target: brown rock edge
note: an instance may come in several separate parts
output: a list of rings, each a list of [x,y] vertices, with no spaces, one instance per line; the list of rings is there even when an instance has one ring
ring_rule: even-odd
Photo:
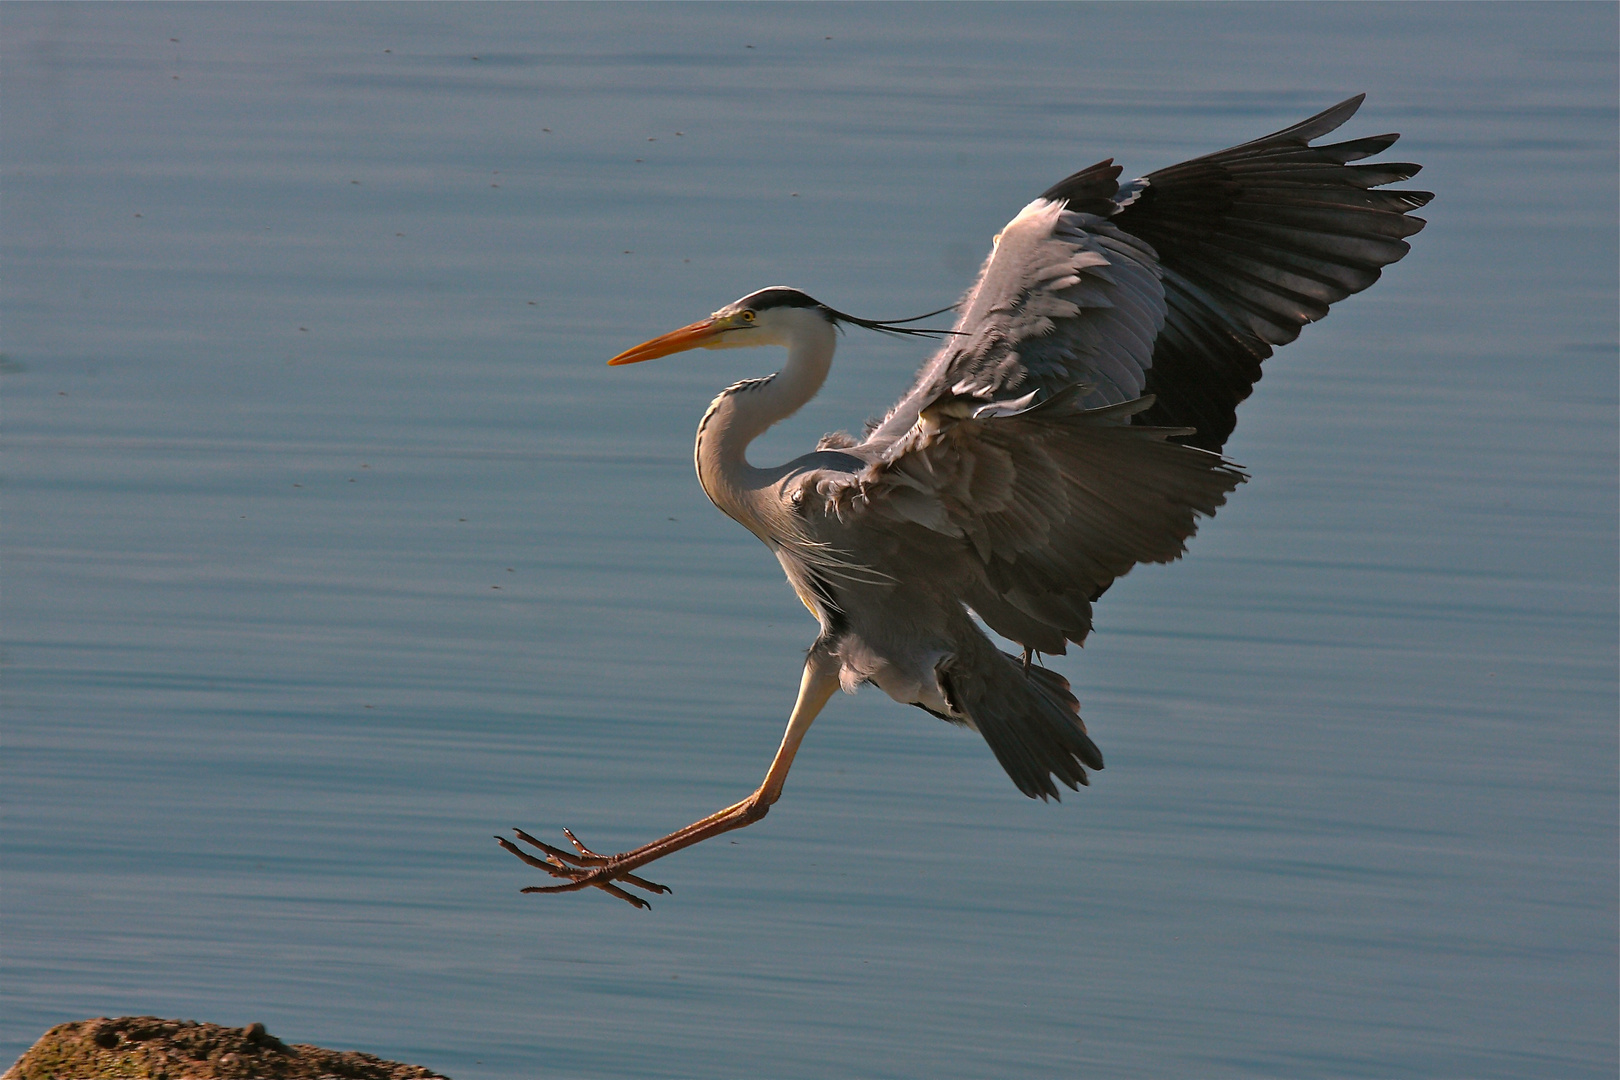
[[[0,1080],[92,1080],[116,1077],[131,1080],[434,1080],[448,1079],[424,1067],[388,1061],[363,1052],[330,1050],[306,1044],[285,1044],[267,1032],[260,1022],[236,1029],[208,1023],[145,1016],[93,1019],[61,1024],[51,1029],[2,1076]]]

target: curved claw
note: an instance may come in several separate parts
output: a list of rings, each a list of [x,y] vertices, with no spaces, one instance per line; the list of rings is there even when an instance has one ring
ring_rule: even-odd
[[[613,858],[599,854],[586,847],[570,829],[563,828],[563,832],[578,853],[576,865],[601,866],[610,864]],[[647,880],[631,873],[613,874],[615,880],[622,880],[657,894],[668,894],[672,892],[670,888]],[[515,830],[523,838],[533,843],[540,843],[519,830]],[[553,849],[566,859],[569,857],[558,849]]]
[[[514,827],[513,832],[523,841],[542,850],[552,858],[551,864],[543,867],[554,872],[554,876],[570,876],[563,873],[555,873],[554,866],[565,863],[571,866],[597,868],[610,866],[612,858],[598,854],[585,847],[570,830],[564,829],[564,833],[578,851],[577,855],[545,843],[532,836],[522,829]],[[628,872],[606,875],[615,880],[620,880],[656,894],[668,894],[672,892],[670,888]]]
[[[552,893],[574,891],[589,886],[593,886],[619,898],[636,907],[645,910],[650,910],[650,903],[629,893],[608,881],[593,881],[577,880],[568,884],[548,887],[533,886],[522,889],[521,893]]]
[[[656,894],[669,894],[670,888],[628,872],[613,873],[612,859],[598,854],[585,847],[570,830],[563,830],[577,852],[570,852],[541,841],[519,828],[513,828],[517,838],[543,852],[547,858],[541,859],[529,854],[504,837],[494,837],[501,847],[528,865],[544,870],[553,877],[567,879],[565,884],[544,887],[536,886],[525,888],[522,892],[569,892],[588,887],[599,888],[639,908],[648,909],[651,904],[627,892],[613,882],[620,881]]]
[[[555,859],[549,861],[536,858],[523,851],[502,836],[493,837],[502,848],[517,857],[526,864],[546,871],[557,877],[572,877],[565,866]]]
[[[604,857],[589,853],[576,841],[575,846],[581,850],[578,855],[539,840],[521,829],[514,827],[513,831],[519,839],[545,852],[553,858],[574,866],[598,866],[606,864],[609,860]]]

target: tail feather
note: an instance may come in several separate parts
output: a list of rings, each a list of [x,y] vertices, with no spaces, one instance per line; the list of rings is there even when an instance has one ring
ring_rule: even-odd
[[[942,663],[937,675],[950,703],[973,723],[1015,785],[1030,798],[1061,798],[1054,779],[1073,789],[1089,784],[1086,767],[1100,771],[1105,765],[1100,751],[1089,737],[1066,678],[1039,665],[1025,668],[1022,659],[999,651],[981,636],[976,648],[964,649]]]

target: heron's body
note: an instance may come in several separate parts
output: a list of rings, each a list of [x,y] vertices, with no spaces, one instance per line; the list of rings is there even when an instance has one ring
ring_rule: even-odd
[[[791,585],[821,626],[812,657],[832,671],[845,691],[871,683],[896,701],[974,728],[993,702],[1007,717],[989,716],[991,746],[1029,794],[1056,795],[1049,779],[1008,761],[1017,751],[1008,724],[1035,729],[1024,734],[1052,757],[1058,776],[1071,785],[1086,782],[1084,769],[1071,758],[1101,769],[1102,757],[1087,737],[1060,676],[1014,669],[964,609],[963,597],[977,596],[985,608],[990,591],[961,540],[914,522],[869,515],[867,508],[825,493],[858,493],[865,477],[876,476],[894,439],[868,440],[867,445],[825,446],[776,468],[756,468],[746,459],[747,446],[774,422],[791,415],[818,392],[830,369],[837,336],[821,305],[764,307],[759,330],[788,346],[787,363],[773,376],[742,381],[721,392],[700,420],[693,454],[700,483],[715,505],[756,535],[777,556]],[[1221,468],[1214,486],[1223,492],[1237,474]],[[1201,466],[1219,463],[1208,455],[1186,451]],[[925,430],[942,431],[936,422],[924,421]],[[767,290],[799,300],[792,290]],[[968,705],[988,696],[977,710]]]
[[[1202,517],[1212,515],[1245,476],[1218,454],[1267,356],[1336,301],[1371,284],[1423,223],[1407,214],[1429,200],[1428,193],[1373,190],[1418,171],[1409,164],[1348,165],[1392,145],[1395,135],[1313,148],[1309,142],[1347,120],[1361,101],[1357,97],[1283,132],[1121,185],[1111,161],[1079,171],[1031,202],[1003,229],[951,332],[923,331],[846,316],[789,287],[760,289],[696,323],[626,351],[611,363],[630,363],[696,347],[784,346],[788,358],[776,374],[732,384],[714,400],[699,424],[694,453],[699,480],[712,502],[769,546],[819,627],[783,743],[764,783],[749,798],[645,847],[614,857],[555,848],[518,833],[548,856],[540,860],[502,839],[507,850],[569,882],[540,892],[596,886],[637,904],[615,881],[663,891],[630,872],[650,860],[762,817],[778,797],[803,733],[834,691],[872,683],[894,699],[979,731],[1020,791],[1046,799],[1104,765],[1065,680],[1030,660],[1083,642],[1091,630],[1091,603],[1134,564],[1176,560]],[[812,399],[826,380],[843,323],[903,334],[943,333],[948,337],[905,396],[862,439],[829,435],[814,451],[775,468],[755,467],[746,456],[753,439]],[[1001,652],[974,617],[1023,648],[1022,657]]]
[[[948,644],[953,616],[962,610],[947,584],[904,574],[896,545],[860,545],[867,559],[859,566],[818,566],[805,558],[806,551],[830,551],[850,538],[813,507],[818,483],[828,479],[853,480],[869,463],[842,450],[819,449],[775,468],[756,468],[747,461],[746,447],[771,424],[792,414],[818,392],[829,371],[836,341],[834,326],[811,308],[796,308],[781,316],[791,327],[788,361],[776,375],[733,384],[713,401],[700,422],[694,448],[695,467],[703,489],[716,506],[759,538],[777,556],[792,587],[822,628],[815,648],[840,662],[840,683],[849,690],[869,681],[905,704],[922,704],[942,714],[949,708],[931,672]],[[839,577],[855,573],[869,589],[838,589]]]

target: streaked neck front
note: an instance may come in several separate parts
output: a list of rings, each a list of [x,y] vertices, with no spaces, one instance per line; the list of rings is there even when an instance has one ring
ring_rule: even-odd
[[[694,451],[695,465],[702,488],[718,508],[770,544],[769,511],[774,505],[768,491],[780,477],[782,469],[758,469],[747,463],[746,448],[769,427],[793,414],[814,397],[827,378],[836,344],[836,331],[832,324],[815,312],[807,309],[788,336],[788,360],[776,375],[741,381],[722,391],[710,405],[699,425]]]

